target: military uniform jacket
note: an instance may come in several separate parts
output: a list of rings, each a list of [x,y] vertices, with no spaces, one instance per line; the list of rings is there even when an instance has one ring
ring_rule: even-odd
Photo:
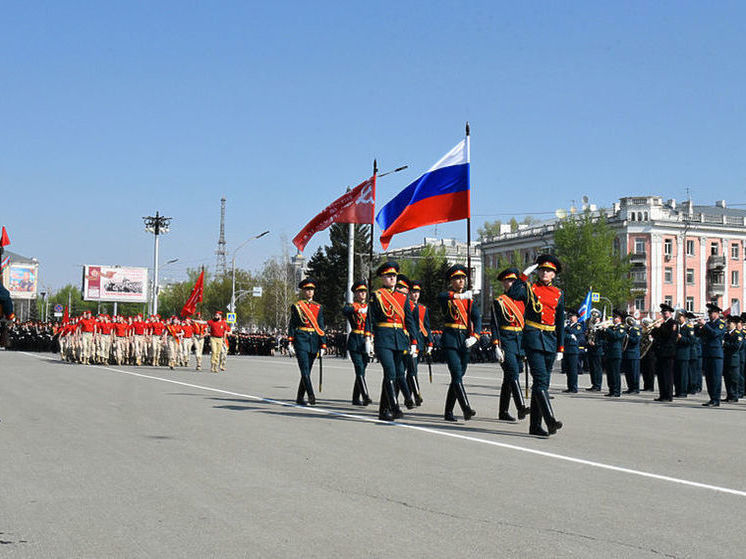
[[[740,355],[741,362],[740,363],[743,368],[746,364],[746,332],[742,329],[738,331],[741,335],[744,340],[739,351]]]
[[[722,319],[718,318],[707,322],[695,330],[696,334],[702,339],[702,358],[723,358],[723,347],[722,342],[725,331],[725,323]]]
[[[670,318],[659,327],[652,331],[652,335],[656,342],[655,348],[656,352],[656,357],[661,358],[674,358],[676,351],[676,342],[678,330],[677,326],[672,317]]]
[[[417,326],[406,294],[390,290],[386,288],[380,288],[374,292],[368,309],[368,313],[371,330],[374,336],[374,343],[376,348],[404,351],[409,350],[410,346],[416,344],[415,334]]]
[[[564,293],[554,285],[530,284],[526,288],[525,311],[525,326],[523,334],[523,343],[524,349],[537,351],[552,352],[564,352]]]
[[[452,291],[439,293],[438,300],[442,309],[445,323],[441,340],[441,346],[445,349],[451,349],[466,350],[464,343],[467,337],[473,336],[478,337],[476,333],[481,332],[481,315],[477,306],[472,299],[455,299],[456,292]]]
[[[493,345],[499,344],[505,352],[509,352],[521,357],[524,355],[522,344],[523,337],[526,291],[526,284],[517,279],[506,293],[493,300],[490,319],[491,341]]]
[[[354,302],[344,306],[342,310],[343,314],[347,319],[351,328],[347,342],[347,349],[352,352],[365,353],[365,336],[370,334],[370,330],[368,318],[368,305]]]
[[[722,366],[727,367],[740,367],[740,350],[743,343],[743,337],[740,331],[736,330],[724,333],[723,340],[724,361]]]
[[[9,291],[0,283],[0,318],[5,318],[10,319],[14,316],[14,312],[13,303]]]
[[[432,333],[430,325],[429,312],[427,307],[418,303],[416,304],[410,301],[410,304],[414,319],[417,324],[416,337],[418,347],[418,351],[422,351],[427,347],[433,347],[433,340]]]
[[[679,331],[681,337],[676,340],[676,352],[675,356],[676,360],[687,361],[691,359],[692,349],[695,340],[694,329],[690,325],[686,324],[680,326]]]
[[[639,326],[627,326],[626,332],[627,336],[626,349],[623,349],[622,358],[628,360],[640,359],[640,342],[642,335],[641,330]]]
[[[320,348],[326,348],[326,339],[324,331],[325,326],[322,308],[319,304],[314,301],[309,302],[305,301],[299,301],[291,307],[288,339],[293,344],[296,351],[304,351],[310,353],[317,353]]]
[[[567,325],[565,332],[565,340],[564,353],[568,355],[577,355],[580,351],[580,347],[585,345],[584,329],[583,324],[578,322]]]
[[[606,341],[606,355],[607,359],[622,359],[622,349],[623,341],[626,336],[626,326],[621,323],[618,323],[606,328],[603,335]]]

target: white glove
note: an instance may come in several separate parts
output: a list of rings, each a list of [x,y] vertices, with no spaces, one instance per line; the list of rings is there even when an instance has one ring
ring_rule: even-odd
[[[495,347],[494,345],[496,359],[498,363],[503,363],[504,361],[505,356],[504,351],[500,346],[496,345]]]
[[[570,338],[575,341],[577,341],[577,339],[576,335],[572,334],[570,334]]]
[[[557,352],[556,355],[556,362],[561,362],[563,358],[563,353],[561,352]]]
[[[293,343],[289,343],[288,347],[288,351],[290,356],[295,356],[296,352],[295,351],[294,345]]]
[[[426,354],[431,356],[433,348],[432,346],[427,346],[426,350]]]
[[[523,275],[528,276],[532,273],[538,268],[538,264],[533,264],[529,266],[523,271]]]
[[[370,337],[365,338],[365,351],[369,357],[373,357],[374,351],[373,343]]]
[[[454,294],[454,299],[472,299],[472,294],[474,293],[470,290],[467,290],[466,292]]]
[[[477,338],[473,336],[469,336],[465,341],[465,346],[467,349],[470,348],[477,342]]]
[[[320,348],[319,351],[319,357],[323,357],[322,358],[326,355],[326,349],[324,348]]]
[[[410,346],[410,352],[411,356],[416,358],[418,355],[418,349],[417,345],[414,344]]]

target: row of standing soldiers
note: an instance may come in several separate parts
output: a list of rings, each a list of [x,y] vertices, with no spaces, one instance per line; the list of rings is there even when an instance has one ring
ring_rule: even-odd
[[[515,400],[520,419],[531,413],[529,433],[545,437],[556,432],[563,424],[555,418],[548,392],[550,375],[555,360],[562,357],[564,329],[564,295],[552,282],[561,270],[560,262],[552,255],[540,255],[530,272],[537,270],[538,281],[529,284],[528,277],[511,268],[499,274],[507,292],[493,302],[491,342],[496,359],[502,363],[504,374],[500,400],[500,420],[516,421],[508,412],[511,397]],[[365,406],[372,402],[365,378],[366,366],[374,355],[380,363],[384,372],[379,403],[379,419],[389,421],[404,417],[398,401],[401,393],[406,409],[412,409],[423,402],[418,379],[418,355],[432,356],[433,336],[430,326],[428,309],[419,302],[420,284],[400,274],[398,264],[390,260],[376,270],[383,286],[369,297],[367,285],[360,281],[353,286],[354,302],[345,306],[344,313],[351,326],[347,347],[355,369],[352,404]],[[482,319],[472,293],[467,287],[467,269],[455,264],[447,272],[448,290],[439,294],[438,302],[445,317],[441,338],[441,346],[451,379],[445,399],[444,421],[455,421],[454,408],[458,401],[465,421],[477,414],[470,404],[463,382],[472,349],[478,342]],[[298,285],[303,297],[292,306],[288,338],[290,352],[296,356],[301,374],[296,400],[299,405],[316,404],[310,375],[316,357],[323,358],[327,350],[322,307],[313,300],[316,284],[307,277]],[[524,405],[519,384],[520,362],[525,354],[533,380],[530,406]]]

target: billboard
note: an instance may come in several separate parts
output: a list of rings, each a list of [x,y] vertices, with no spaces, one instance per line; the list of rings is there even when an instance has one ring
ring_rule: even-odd
[[[148,301],[148,268],[93,265],[88,265],[84,267],[83,282],[83,299],[87,301],[122,302],[144,303]]]
[[[15,264],[11,263],[7,272],[6,287],[9,291],[12,298],[17,299],[33,299],[37,298],[38,264]]]

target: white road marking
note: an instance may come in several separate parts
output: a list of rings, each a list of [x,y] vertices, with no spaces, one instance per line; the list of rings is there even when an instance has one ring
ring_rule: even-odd
[[[348,418],[373,423],[381,423],[430,434],[473,442],[582,465],[671,483],[739,496],[746,497],[746,491],[692,481],[673,477],[559,454],[486,439],[399,422],[386,422],[376,418],[335,411],[316,406],[310,407],[263,397],[220,389],[129,371],[99,365],[95,365],[90,367],[138,377],[226,395],[236,396],[286,407],[299,409],[314,413]],[[58,361],[24,352],[18,352],[28,356],[43,360]]]

